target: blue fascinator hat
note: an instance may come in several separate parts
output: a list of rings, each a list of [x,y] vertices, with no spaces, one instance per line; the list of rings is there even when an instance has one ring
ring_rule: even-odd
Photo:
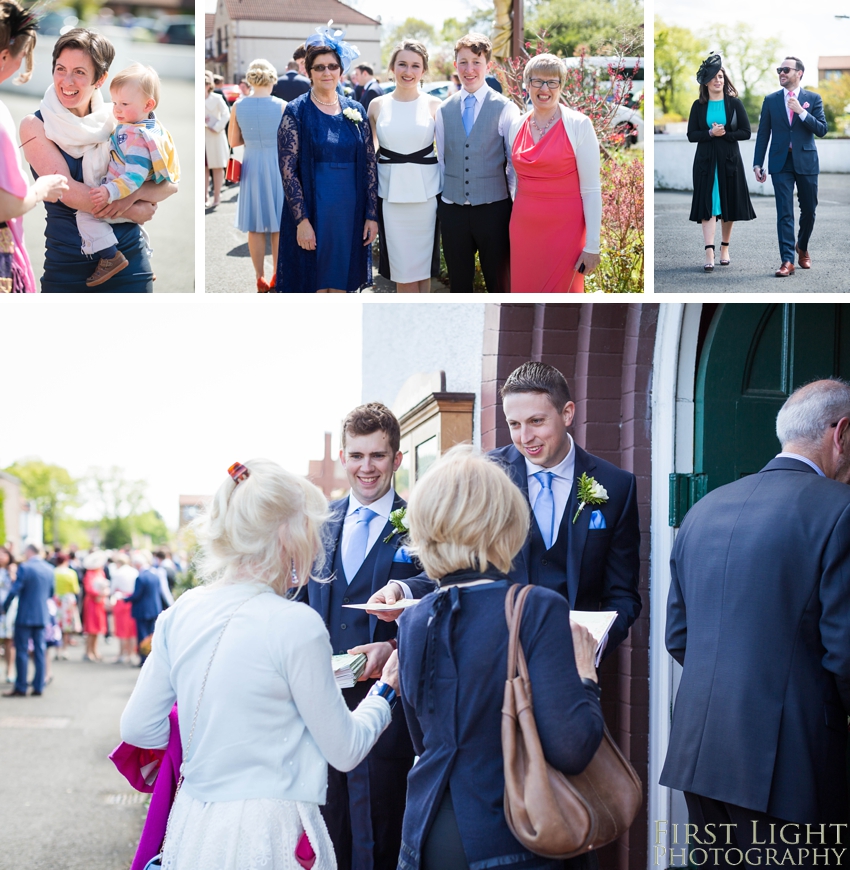
[[[353,61],[361,55],[358,48],[344,41],[345,31],[332,28],[333,22],[331,19],[326,26],[316,27],[316,34],[309,37],[305,40],[305,47],[309,48],[313,46],[326,45],[335,50],[340,59],[343,73],[347,73]]]

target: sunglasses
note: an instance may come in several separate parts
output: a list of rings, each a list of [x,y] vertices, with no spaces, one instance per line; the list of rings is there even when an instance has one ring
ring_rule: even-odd
[[[777,74],[787,74],[792,71],[796,71],[799,69],[796,67],[789,67],[780,67],[776,69]]]
[[[313,71],[321,73],[327,70],[333,72],[340,70],[340,64],[336,63],[330,63],[326,65],[324,64],[320,64],[314,65],[311,69]]]

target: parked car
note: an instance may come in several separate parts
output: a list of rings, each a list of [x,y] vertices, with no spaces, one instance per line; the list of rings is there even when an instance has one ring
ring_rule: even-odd
[[[182,15],[180,16],[168,16],[162,19],[159,24],[157,41],[161,43],[195,46],[195,17],[191,15]]]
[[[444,100],[450,95],[450,90],[452,83],[448,81],[439,81],[435,82],[428,82],[420,83],[420,88],[426,93]],[[395,90],[396,84],[392,81],[381,85],[385,95]]]

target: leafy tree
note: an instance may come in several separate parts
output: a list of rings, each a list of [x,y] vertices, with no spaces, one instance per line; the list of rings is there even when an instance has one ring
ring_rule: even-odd
[[[125,480],[123,468],[115,466],[108,468],[93,468],[88,471],[87,482],[92,500],[99,503],[102,517],[107,520],[130,516],[138,512],[144,501],[146,484],[143,480]]]
[[[761,31],[757,32],[748,22],[718,26],[704,36],[704,44],[714,46],[714,50],[722,56],[724,65],[737,89],[751,122],[755,124],[760,114],[763,96],[771,90],[776,90],[779,86],[774,70],[780,60],[781,42],[777,37],[765,37]]]
[[[153,544],[158,545],[163,545],[167,543],[169,538],[169,531],[162,516],[156,510],[147,510],[149,511],[129,517],[128,522],[131,527],[136,533],[150,537]]]
[[[553,54],[565,57],[587,54],[607,55],[616,53],[612,47],[615,43],[629,42],[635,44],[635,54],[643,55],[643,38],[635,39],[636,35],[642,34],[644,16],[643,5],[635,0],[540,0],[527,11],[525,18],[525,37],[527,42],[533,42],[537,34],[545,33]]]
[[[422,42],[429,48],[437,44],[438,40],[435,27],[426,21],[409,16],[405,21],[390,30],[383,41],[381,53],[381,66],[386,69],[394,47],[404,39],[414,39]]]
[[[107,549],[117,549],[132,545],[132,531],[130,522],[128,518],[115,517],[103,521],[103,546]]]
[[[812,89],[819,93],[823,99],[824,111],[829,129],[840,131],[850,120],[850,75],[845,74],[837,79],[820,82],[818,86]]]
[[[60,544],[59,528],[64,510],[74,504],[78,494],[78,483],[67,470],[59,466],[48,464],[39,459],[34,458],[17,461],[5,470],[20,479],[24,496],[34,503],[44,518],[44,538],[56,547]]]
[[[656,101],[663,115],[677,114],[684,117],[688,116],[691,104],[698,94],[698,86],[695,80],[695,75],[700,63],[705,58],[701,40],[687,28],[666,24],[659,18],[655,19],[655,68],[654,73]]]

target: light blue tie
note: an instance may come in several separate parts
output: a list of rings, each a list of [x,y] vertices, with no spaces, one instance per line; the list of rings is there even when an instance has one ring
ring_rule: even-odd
[[[554,497],[552,489],[553,472],[541,471],[533,475],[541,485],[541,489],[536,499],[533,510],[539,528],[542,534],[547,550],[551,548],[553,543],[555,527],[555,512]]]
[[[348,584],[352,581],[362,565],[366,555],[369,536],[369,523],[377,514],[366,506],[362,506],[355,511],[358,516],[358,520],[353,529],[343,559],[343,567]]]
[[[469,136],[473,127],[474,121],[475,96],[470,94],[464,99],[464,106],[462,114],[462,121],[467,137]]]

